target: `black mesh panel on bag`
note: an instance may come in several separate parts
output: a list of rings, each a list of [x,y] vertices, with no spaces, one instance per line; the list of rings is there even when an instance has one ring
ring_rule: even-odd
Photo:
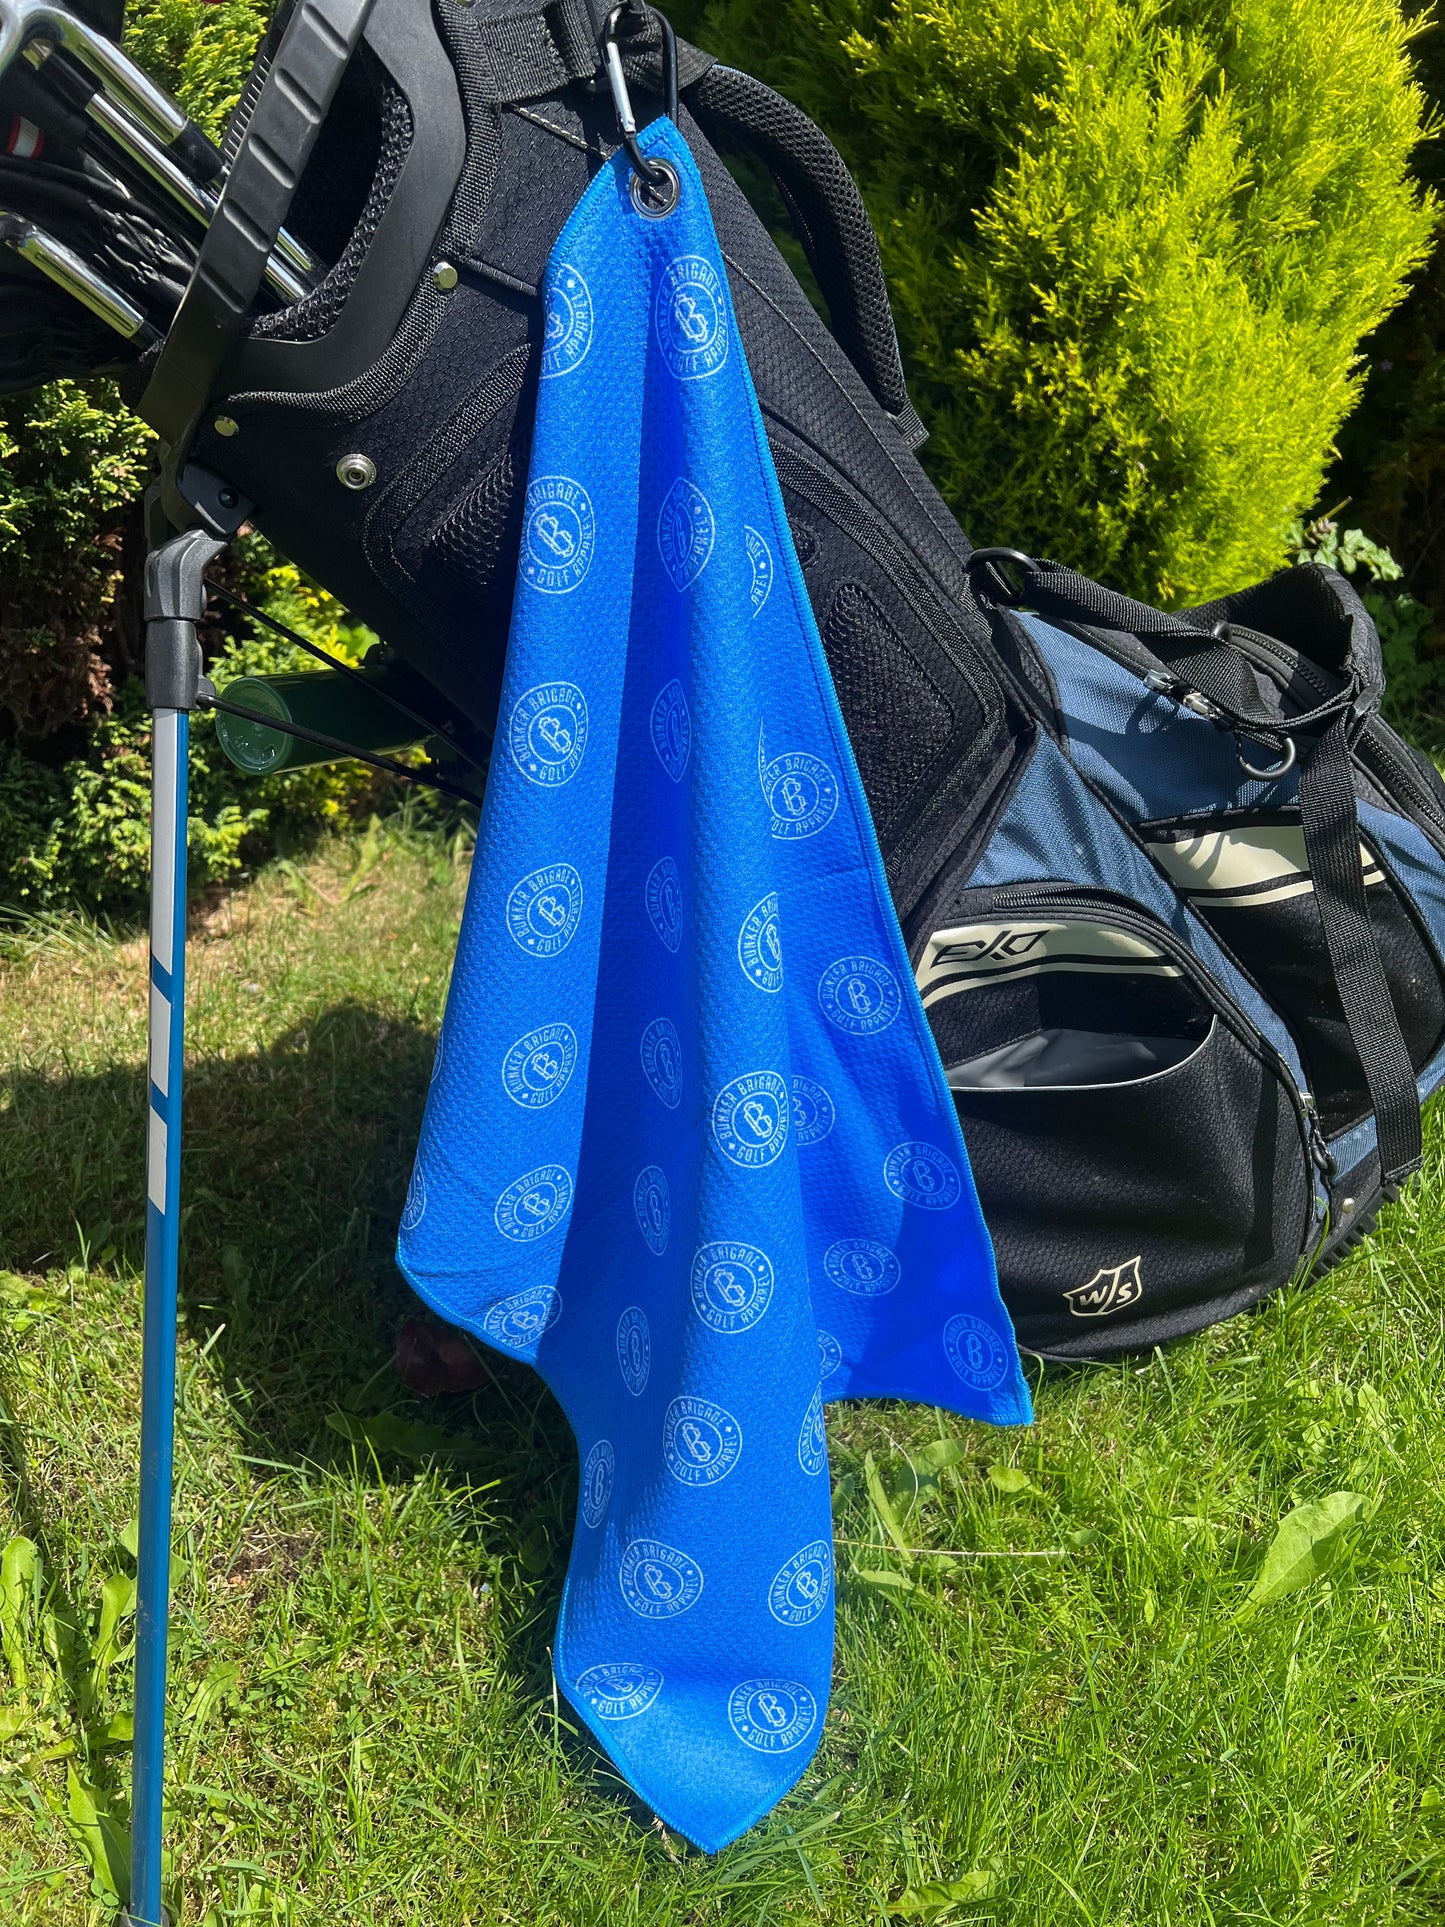
[[[910,800],[920,771],[947,743],[956,723],[952,706],[894,629],[881,607],[862,585],[847,580],[837,589],[823,632],[823,641],[850,739],[874,816],[885,821]]]

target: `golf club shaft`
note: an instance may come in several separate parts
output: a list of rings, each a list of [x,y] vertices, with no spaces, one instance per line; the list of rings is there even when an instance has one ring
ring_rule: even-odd
[[[0,242],[29,262],[124,338],[135,341],[143,348],[154,345],[161,337],[142,311],[70,248],[24,217],[0,209]]]

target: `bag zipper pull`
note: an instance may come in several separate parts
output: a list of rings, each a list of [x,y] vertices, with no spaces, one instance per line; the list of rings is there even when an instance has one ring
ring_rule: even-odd
[[[1313,1163],[1327,1184],[1331,1184],[1338,1174],[1338,1163],[1329,1149],[1321,1127],[1316,1101],[1312,1093],[1306,1090],[1300,1093],[1301,1108],[1305,1116],[1309,1154]]]

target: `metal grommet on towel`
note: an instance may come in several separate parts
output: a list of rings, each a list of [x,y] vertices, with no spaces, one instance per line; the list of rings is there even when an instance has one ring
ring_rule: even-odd
[[[1294,768],[1297,758],[1297,747],[1293,738],[1286,738],[1282,760],[1275,767],[1259,767],[1250,763],[1236,745],[1236,753],[1239,766],[1246,775],[1256,780],[1269,782],[1281,778]]]
[[[675,209],[680,198],[680,180],[672,166],[644,154],[637,139],[637,126],[616,37],[625,14],[635,11],[645,19],[647,10],[635,0],[622,0],[608,12],[599,38],[622,141],[632,167],[631,198],[638,212],[649,218],[664,218]],[[666,16],[657,14],[662,39],[664,110],[676,121],[678,88],[676,38]]]
[[[630,192],[632,203],[637,212],[650,219],[663,219],[672,213],[680,201],[681,185],[676,170],[666,161],[653,163],[660,178],[645,178],[634,170],[630,180]]]

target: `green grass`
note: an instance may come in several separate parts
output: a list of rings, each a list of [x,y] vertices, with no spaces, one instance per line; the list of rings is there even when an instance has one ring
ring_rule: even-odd
[[[926,1409],[877,1403],[830,1410],[841,1573],[836,1684],[822,1749],[798,1791],[735,1847],[709,1860],[652,1823],[556,1701],[548,1653],[571,1530],[576,1464],[568,1427],[533,1375],[501,1360],[475,1397],[411,1398],[390,1369],[394,1332],[417,1309],[390,1260],[465,881],[460,852],[384,830],[201,907],[192,956],[169,1846],[183,1923],[486,1924],[882,1922],[900,1901],[912,1918],[1031,1927],[1434,1921],[1445,1915],[1445,1341],[1445,1170],[1435,1129],[1424,1178],[1341,1272],[1143,1364],[1047,1374],[1033,1432],[999,1434]],[[0,1921],[81,1926],[111,1913],[127,1812],[131,1554],[138,1416],[145,946],[59,921],[16,933],[0,963],[0,1538],[38,1547],[33,1574],[14,1550],[0,1599]],[[1242,1614],[1281,1517],[1342,1490],[1364,1498],[1311,1583]]]

